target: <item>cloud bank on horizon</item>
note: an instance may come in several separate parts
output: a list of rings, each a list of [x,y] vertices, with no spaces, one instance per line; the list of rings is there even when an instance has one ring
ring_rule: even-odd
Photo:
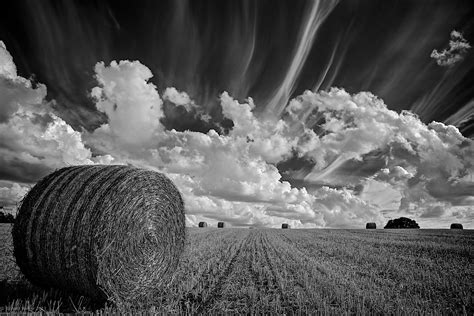
[[[289,102],[279,118],[264,112],[256,113],[253,98],[242,101],[236,100],[225,91],[218,97],[223,117],[232,122],[231,127],[223,126],[222,122],[213,122],[216,127],[203,132],[165,128],[165,105],[185,113],[191,113],[196,120],[208,122],[214,119],[185,92],[170,86],[161,93],[149,80],[153,75],[149,68],[138,61],[114,61],[107,65],[100,61],[95,67],[96,86],[90,92],[98,110],[107,115],[108,121],[91,132],[73,130],[45,98],[46,87],[17,75],[16,67],[5,46],[0,41],[0,162],[0,203],[11,204],[21,199],[29,186],[54,169],[73,164],[130,164],[166,173],[178,186],[184,196],[189,226],[202,220],[210,222],[225,221],[234,226],[262,226],[277,227],[284,221],[295,227],[321,227],[358,228],[370,221],[383,225],[388,218],[405,215],[418,218],[423,227],[447,226],[453,220],[471,228],[474,217],[474,141],[463,136],[456,127],[437,122],[425,125],[412,113],[390,111],[382,100],[368,92],[351,94],[340,88],[332,88],[326,91],[306,91]],[[306,168],[282,170],[281,164],[298,158]]]

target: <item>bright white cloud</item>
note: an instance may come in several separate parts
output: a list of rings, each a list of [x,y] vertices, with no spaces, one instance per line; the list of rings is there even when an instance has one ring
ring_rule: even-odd
[[[187,93],[183,91],[179,91],[173,87],[169,87],[164,90],[162,97],[163,99],[176,107],[183,107],[188,113],[192,113],[195,119],[200,120],[205,122],[209,122],[211,120],[211,116],[201,107],[194,102]]]
[[[474,173],[474,142],[464,137],[456,127],[434,122],[427,125],[421,122],[418,117],[408,112],[397,113],[387,109],[385,104],[370,93],[364,92],[352,95],[341,89],[334,88],[329,91],[316,93],[308,91],[290,102],[287,112],[290,119],[301,128],[307,128],[315,117],[322,120],[323,133],[310,133],[304,146],[298,147],[300,154],[311,158],[316,164],[312,171],[304,179],[310,182],[328,182],[343,185],[352,178],[350,173],[359,173],[358,181],[367,184],[367,180],[373,178],[391,185],[402,193],[403,201],[399,209],[417,209],[421,214],[425,207],[432,209],[441,202],[446,209],[454,205],[466,204],[473,205],[471,201],[474,183],[465,176]],[[373,157],[379,160],[380,169],[369,168],[365,175],[355,168],[348,168],[352,160],[360,163],[352,163],[353,167],[360,169],[374,164]]]
[[[67,123],[55,114],[44,99],[46,95],[46,86],[39,84],[34,88],[29,80],[16,75],[16,68],[3,43],[0,47],[0,158],[2,177],[6,179],[14,179],[24,182],[33,182],[55,169],[69,165],[94,163],[91,152],[83,143],[81,133],[72,129]]]
[[[195,106],[194,103],[186,92],[179,92],[176,88],[172,87],[167,87],[169,88],[166,88],[163,94],[163,99],[168,100],[173,103],[179,106],[183,106],[189,111],[190,111],[192,106]]]
[[[3,178],[29,182],[55,168],[73,164],[110,163],[127,163],[167,173],[182,192],[186,205],[188,224],[192,225],[201,220],[212,222],[223,220],[233,225],[280,226],[283,221],[295,227],[363,227],[369,220],[383,226],[385,219],[381,210],[417,215],[430,222],[435,216],[468,218],[466,208],[474,206],[473,178],[474,141],[464,138],[455,127],[436,122],[426,125],[410,112],[397,113],[388,109],[382,100],[367,92],[352,95],[340,88],[316,93],[307,91],[290,102],[282,118],[255,113],[255,105],[251,98],[242,103],[234,99],[226,92],[219,95],[223,116],[234,123],[228,134],[220,134],[211,129],[206,133],[187,131],[166,130],[159,120],[163,118],[163,101],[153,84],[148,82],[152,75],[151,71],[139,62],[122,61],[109,64],[98,63],[95,68],[98,85],[91,92],[98,109],[107,115],[109,121],[91,133],[75,131],[51,110],[44,100],[46,88],[40,85],[34,90],[29,81],[17,76],[9,54],[4,53],[0,58],[0,88],[9,96],[0,110],[0,148]],[[283,179],[276,165],[295,155],[312,163],[313,167],[309,173],[300,170],[300,180],[309,187],[295,187]],[[168,87],[163,94],[163,100],[199,113],[199,109],[187,93]],[[106,154],[94,158],[89,148]],[[14,190],[12,185],[1,194],[10,196]],[[379,199],[382,188],[386,199]]]
[[[296,145],[298,141],[298,137],[291,134],[289,127],[282,119],[276,121],[273,119],[260,119],[255,116],[253,110],[255,106],[252,99],[250,97],[247,103],[240,103],[229,96],[228,92],[224,92],[220,97],[223,115],[233,121],[234,126],[228,134],[231,138],[248,143],[248,147],[251,154],[262,157],[266,162],[275,163],[279,162],[291,156],[292,150]]]
[[[17,71],[16,66],[13,61],[13,59],[11,55],[7,50],[5,45],[3,41],[0,41],[0,76],[1,76],[5,78],[13,79],[17,77]]]
[[[31,82],[23,77],[17,76],[17,70],[12,57],[5,47],[4,43],[0,40],[0,123],[5,123],[18,109],[22,105],[36,104],[41,103],[46,94],[46,86],[39,84],[36,89],[32,88]]]
[[[275,164],[290,157],[300,141],[301,136],[284,119],[276,120],[257,117],[253,111],[255,107],[251,98],[247,103],[240,103],[225,92],[220,96],[223,116],[233,121],[234,126],[227,135],[221,135],[212,129],[207,134],[196,132],[155,129],[154,139],[142,144],[140,150],[132,150],[118,138],[112,136],[126,133],[127,127],[122,124],[114,125],[116,130],[112,131],[113,117],[107,126],[108,131],[101,127],[102,134],[95,132],[87,137],[88,141],[101,150],[108,152],[118,161],[130,162],[134,164],[162,171],[171,177],[183,193],[189,215],[188,220],[198,221],[201,219],[224,220],[237,225],[251,225],[280,226],[282,221],[288,222],[295,227],[305,227],[326,226],[337,227],[363,224],[367,220],[380,220],[380,215],[367,203],[355,196],[347,190],[340,190],[323,187],[317,192],[308,192],[305,188],[299,189],[292,187],[289,182],[283,181]],[[169,87],[162,98],[177,105],[194,104],[187,95]],[[98,105],[99,109],[104,101],[119,99],[111,89],[110,94],[102,98]],[[134,93],[128,93],[130,102],[123,106],[134,106],[140,102],[133,100]],[[115,73],[124,83],[131,78],[120,73]],[[111,68],[115,68],[118,63],[112,63]],[[101,72],[108,72],[108,66]],[[138,123],[141,117],[135,117]],[[134,67],[142,67],[139,63]]]
[[[101,133],[110,135],[116,138],[121,144],[132,148],[141,147],[151,142],[154,136],[162,127],[159,120],[163,115],[161,107],[162,101],[154,85],[147,81],[152,77],[152,73],[148,68],[137,61],[121,61],[118,63],[113,60],[109,66],[105,66],[103,62],[97,63],[95,67],[96,76],[99,86],[92,89],[91,95],[97,100],[97,109],[107,114],[109,122],[98,129],[96,133]]]
[[[438,123],[424,124],[414,115],[408,112],[397,113],[388,109],[382,100],[367,92],[351,95],[343,90],[334,88],[327,92],[314,93],[309,91],[291,101],[283,119],[255,116],[253,99],[249,98],[247,103],[240,103],[225,92],[220,97],[223,115],[235,124],[227,135],[220,135],[212,129],[207,134],[188,131],[182,132],[157,129],[154,139],[139,151],[128,151],[119,142],[112,146],[105,140],[105,148],[119,161],[132,161],[136,164],[160,170],[172,175],[185,196],[189,213],[198,218],[225,219],[239,225],[247,224],[276,225],[284,220],[297,227],[305,225],[343,227],[373,221],[384,222],[379,211],[383,204],[372,197],[370,191],[365,191],[363,199],[347,189],[333,189],[326,187],[324,183],[345,187],[348,179],[356,184],[368,185],[372,178],[392,192],[390,206],[398,203],[400,210],[412,212],[417,207],[419,216],[426,211],[421,205],[431,208],[442,204],[447,206],[470,203],[470,194],[459,195],[453,200],[453,194],[442,195],[437,193],[440,188],[467,189],[472,183],[459,179],[472,171],[473,142],[463,137],[455,127]],[[321,183],[320,189],[298,189],[283,181],[275,164],[289,158],[294,153],[315,163],[313,170],[305,176],[304,181]],[[165,91],[166,99],[178,105],[194,103],[185,94],[170,88]],[[318,134],[312,128],[315,121],[322,122]],[[115,133],[125,133],[126,126],[117,125],[124,130]],[[355,166],[369,171],[351,170]],[[358,173],[352,177],[347,177],[347,172]]]
[[[435,48],[431,53],[430,57],[434,59],[439,66],[451,67],[460,62],[464,59],[467,53],[471,46],[463,36],[460,32],[453,30],[450,35],[449,48],[439,52]]]
[[[29,186],[20,185],[19,183],[0,181],[0,206],[6,207],[13,206],[24,197],[30,188]]]

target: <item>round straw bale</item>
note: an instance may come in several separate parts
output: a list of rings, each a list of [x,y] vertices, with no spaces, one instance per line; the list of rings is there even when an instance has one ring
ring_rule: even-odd
[[[218,228],[224,228],[225,225],[224,222],[218,222]]]
[[[290,225],[286,223],[283,223],[282,225],[282,229],[289,229],[290,227]]]
[[[459,223],[452,223],[450,227],[450,229],[463,229],[463,225]]]
[[[366,229],[376,229],[376,223],[372,222],[370,222],[366,224]]]
[[[203,228],[208,226],[206,222],[199,222],[198,227]]]
[[[165,283],[170,275],[176,268],[184,247],[185,231],[184,205],[179,191],[167,177],[157,172],[126,166],[89,165],[69,167],[58,170],[39,181],[23,199],[12,231],[16,261],[24,275],[34,284],[82,294],[98,299],[107,299],[119,303],[132,303],[149,298],[154,290]]]

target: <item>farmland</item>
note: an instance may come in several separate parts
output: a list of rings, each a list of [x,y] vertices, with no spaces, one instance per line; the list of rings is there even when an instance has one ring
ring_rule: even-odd
[[[152,311],[171,313],[293,313],[320,312],[330,314],[384,314],[388,313],[473,314],[474,266],[474,231],[464,230],[309,230],[189,228],[187,232],[186,246],[179,267],[166,288],[157,290],[153,303]],[[14,262],[11,251],[10,226],[4,225],[0,231],[2,245],[0,262],[1,284],[0,311],[57,310],[71,308],[85,310],[93,308],[75,298],[67,300],[55,291],[42,291],[31,286],[21,276]]]

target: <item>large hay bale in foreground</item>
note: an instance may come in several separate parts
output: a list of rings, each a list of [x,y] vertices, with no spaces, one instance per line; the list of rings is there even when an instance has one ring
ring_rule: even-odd
[[[218,226],[217,224],[218,228],[224,228],[225,225],[224,222],[218,222]]]
[[[282,229],[289,229],[290,227],[290,225],[286,223],[283,223],[282,225]]]
[[[171,181],[161,173],[125,166],[92,165],[63,168],[45,177],[34,186],[23,200],[12,232],[16,261],[21,270],[32,283],[45,287],[52,287],[83,294],[98,299],[109,299],[118,303],[132,303],[149,298],[154,290],[165,283],[169,275],[175,270],[184,247],[185,231],[184,205],[180,193]]]
[[[450,229],[463,229],[463,225],[459,223],[452,223],[450,227]]]
[[[376,223],[372,222],[370,222],[366,224],[366,229],[376,229]]]
[[[206,222],[199,222],[198,227],[203,228],[208,226]]]

